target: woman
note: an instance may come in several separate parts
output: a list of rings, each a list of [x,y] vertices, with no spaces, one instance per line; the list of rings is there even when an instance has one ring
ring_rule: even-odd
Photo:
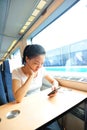
[[[52,89],[56,89],[58,86],[58,82],[53,78],[49,76],[43,67],[43,64],[45,59],[45,55],[46,53],[44,49],[41,45],[35,44],[31,45],[27,45],[24,50],[23,55],[23,64],[25,64],[21,67],[16,69],[12,72],[12,80],[13,92],[16,102],[21,102],[24,96],[31,94],[29,93],[33,93],[39,91],[40,91],[40,87],[42,86],[42,81],[43,77],[47,79],[52,85]],[[59,128],[57,125],[57,129],[54,121],[52,124],[53,129],[49,128],[47,128],[51,126],[51,123],[50,125],[45,128],[51,130],[59,130]]]

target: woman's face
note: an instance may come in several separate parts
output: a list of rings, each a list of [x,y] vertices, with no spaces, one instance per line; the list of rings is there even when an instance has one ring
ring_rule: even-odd
[[[35,71],[39,71],[37,70],[42,67],[45,60],[45,55],[40,55],[36,57],[31,59],[27,58],[26,63],[30,68],[31,69],[35,72]]]

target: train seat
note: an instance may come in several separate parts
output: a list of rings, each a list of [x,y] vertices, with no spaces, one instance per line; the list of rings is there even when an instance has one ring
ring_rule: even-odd
[[[9,60],[5,60],[1,66],[0,72],[1,76],[0,81],[2,84],[0,87],[0,89],[2,89],[3,92],[5,96],[4,95],[4,99],[6,95],[6,102],[4,101],[5,99],[2,101],[1,101],[1,105],[5,103],[10,102],[14,100],[14,98],[12,90],[12,75],[10,71],[10,69]],[[2,98],[2,95],[0,90],[1,100]]]

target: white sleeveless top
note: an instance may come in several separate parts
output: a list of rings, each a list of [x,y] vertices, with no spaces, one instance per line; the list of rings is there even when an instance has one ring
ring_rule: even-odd
[[[37,77],[35,77],[32,81],[30,86],[29,87],[29,91],[26,93],[29,94],[33,92],[40,91],[40,87],[42,86],[42,80],[44,76],[46,76],[47,73],[44,67],[43,67],[38,70],[38,74]],[[14,69],[12,73],[12,79],[16,79],[20,81],[21,83],[21,85],[23,85],[27,79],[28,78],[23,72],[21,68],[16,68],[18,69]]]

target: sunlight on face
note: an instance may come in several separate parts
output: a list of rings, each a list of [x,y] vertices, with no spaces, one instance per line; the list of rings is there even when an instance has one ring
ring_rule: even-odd
[[[28,64],[30,67],[34,72],[37,71],[38,71],[38,69],[42,67],[45,60],[45,55],[40,55],[36,57],[35,58],[29,59]]]

